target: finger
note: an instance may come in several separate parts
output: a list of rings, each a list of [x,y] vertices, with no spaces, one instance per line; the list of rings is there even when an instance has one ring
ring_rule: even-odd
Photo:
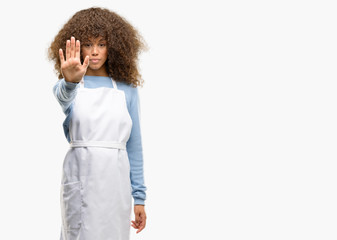
[[[136,232],[137,233],[141,232],[144,228],[144,226],[141,226],[141,228],[140,226]]]
[[[89,56],[86,56],[83,62],[83,67],[86,68],[88,67],[89,63]]]
[[[66,60],[69,60],[70,56],[70,40],[67,40],[66,45]]]
[[[136,226],[139,226],[139,224],[141,220],[140,216],[138,215],[139,214],[135,215],[135,222]]]
[[[137,228],[138,228],[137,223],[134,221],[132,221],[132,225],[136,226],[134,227]]]
[[[140,226],[139,227],[139,228],[136,233],[140,232],[141,231],[145,228],[145,222],[141,222]]]
[[[75,57],[75,38],[73,37],[71,37],[71,46],[70,57],[73,58]]]
[[[76,49],[75,58],[78,58],[79,60],[80,56],[80,42],[78,39],[76,42]]]
[[[59,55],[61,64],[61,67],[64,63],[64,58],[63,51],[60,47],[59,51]]]

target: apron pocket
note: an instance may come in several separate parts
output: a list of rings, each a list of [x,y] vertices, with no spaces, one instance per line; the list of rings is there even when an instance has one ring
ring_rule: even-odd
[[[82,193],[81,191],[82,185],[80,181],[75,181],[77,182],[71,182],[63,184],[61,184],[61,208],[62,218],[63,224],[66,230],[75,229],[79,229],[81,226],[81,221],[82,199]]]

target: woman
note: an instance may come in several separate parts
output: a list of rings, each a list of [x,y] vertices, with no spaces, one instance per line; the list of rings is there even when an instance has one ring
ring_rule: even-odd
[[[142,146],[139,117],[139,98],[137,86],[142,86],[142,80],[137,68],[137,60],[139,52],[146,49],[144,42],[138,32],[123,18],[110,10],[101,8],[89,8],[78,12],[67,22],[55,37],[49,48],[49,59],[55,62],[55,67],[59,80],[52,89],[66,116],[63,126],[65,135],[71,145],[64,159],[60,197],[62,219],[61,240],[78,240],[82,239],[91,240],[129,240],[130,226],[137,229],[137,234],[144,229],[146,224],[145,202],[147,189],[144,183]],[[131,220],[132,196],[134,200],[134,208],[135,220]]]

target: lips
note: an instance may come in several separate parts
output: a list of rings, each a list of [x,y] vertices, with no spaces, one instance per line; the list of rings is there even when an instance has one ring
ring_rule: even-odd
[[[99,59],[91,59],[90,62],[94,63],[98,63],[99,61]]]

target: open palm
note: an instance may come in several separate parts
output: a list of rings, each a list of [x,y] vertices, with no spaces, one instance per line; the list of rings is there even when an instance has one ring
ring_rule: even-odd
[[[80,42],[81,41],[77,40],[75,45],[75,38],[71,36],[71,40],[67,40],[66,45],[66,59],[64,59],[64,55],[62,49],[59,50],[59,54],[61,63],[61,71],[66,81],[71,82],[77,83],[81,81],[87,70],[87,68],[89,64],[89,56],[86,56],[84,60],[83,65],[81,64],[80,55]]]

